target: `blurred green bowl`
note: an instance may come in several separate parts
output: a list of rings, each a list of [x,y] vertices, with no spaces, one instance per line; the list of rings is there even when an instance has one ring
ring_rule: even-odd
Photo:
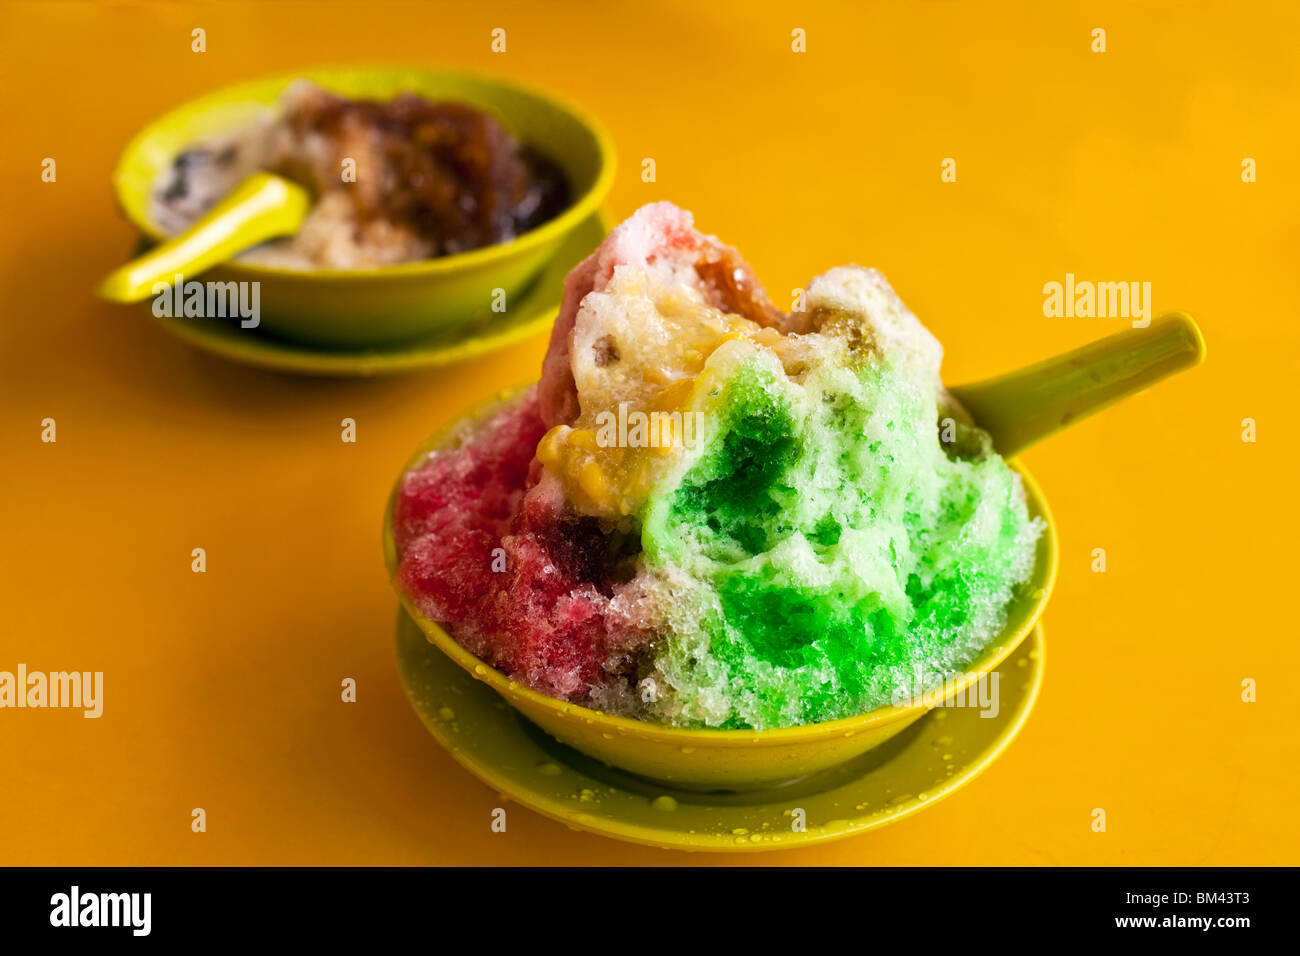
[[[369,66],[310,69],[238,84],[187,102],[146,126],[127,146],[113,174],[113,184],[122,212],[152,241],[167,238],[150,217],[150,198],[159,176],[182,150],[273,112],[279,95],[293,80],[306,79],[343,96],[385,100],[409,90],[433,99],[466,103],[493,114],[517,137],[558,164],[569,182],[572,202],[559,216],[508,242],[451,256],[365,270],[292,270],[233,261],[204,274],[205,280],[260,282],[261,330],[276,336],[313,345],[349,347],[389,344],[440,331],[450,331],[490,312],[495,289],[504,289],[507,307],[535,279],[571,232],[597,212],[612,184],[615,162],[612,142],[597,122],[581,111],[550,96],[490,78],[458,72],[398,67]]]

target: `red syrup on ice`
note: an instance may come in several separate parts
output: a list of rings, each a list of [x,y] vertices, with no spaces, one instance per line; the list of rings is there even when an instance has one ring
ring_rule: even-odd
[[[617,582],[620,559],[595,519],[571,512],[558,488],[539,481],[541,470],[533,455],[545,429],[532,388],[518,404],[503,411],[459,447],[438,452],[405,475],[396,503],[393,526],[399,554],[398,583],[424,616],[447,626],[462,646],[515,679],[554,696],[574,700],[587,698],[593,686],[625,682],[620,672],[632,667],[627,635],[620,635],[609,603]]]

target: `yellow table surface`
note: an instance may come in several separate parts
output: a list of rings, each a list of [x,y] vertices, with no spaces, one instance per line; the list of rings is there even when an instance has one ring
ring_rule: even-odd
[[[0,710],[0,864],[464,863],[1295,864],[1298,733],[1292,725],[1297,652],[1294,575],[1297,351],[1296,280],[1300,247],[1299,16],[1292,4],[926,3],[751,5],[685,3],[437,4],[6,4],[0,11],[0,167],[7,226],[1,233],[0,413],[0,669],[104,671],[103,718],[62,710]],[[576,833],[516,806],[504,835],[489,828],[497,797],[438,748],[402,697],[393,656],[394,599],[380,563],[380,515],[395,472],[416,444],[466,404],[536,373],[544,336],[457,368],[388,381],[317,381],[260,373],[199,354],[161,332],[144,313],[97,303],[91,288],[133,248],[134,234],[116,212],[107,179],[120,148],[147,119],[192,96],[258,74],[356,59],[465,66],[552,87],[602,116],[621,150],[613,212],[666,198],[694,211],[699,226],[742,248],[780,304],[817,272],[848,261],[877,266],[945,345],[948,382],[984,377],[1123,329],[1125,319],[1043,317],[1043,284],[1052,280],[1151,281],[1155,312],[1184,308],[1199,319],[1209,344],[1208,363],[1033,450],[1025,457],[1054,507],[1062,543],[1061,577],[1046,616],[1050,646],[1044,694],[1022,735],[984,776],[935,808],[881,831],[832,845],[750,858],[685,856]],[[340,442],[342,418],[357,420],[357,444]],[[490,52],[492,28],[507,29],[507,53]],[[1092,28],[1107,29],[1107,53],[1090,52]],[[191,53],[191,28],[207,30],[207,53]],[[194,547],[207,549],[208,572],[191,573]],[[45,417],[57,419],[57,444],[40,442]],[[956,159],[958,182],[940,182],[943,158]],[[790,52],[792,29],[807,31],[807,53]],[[40,181],[42,158],[57,160],[57,182]],[[207,810],[207,832],[190,831],[193,807]],[[356,704],[339,700],[344,677],[358,683]],[[644,157],[656,160],[657,183],[640,181]],[[1243,158],[1256,159],[1258,182],[1242,182]],[[1242,442],[1242,419],[1257,421],[1258,442]],[[1091,571],[1093,548],[1106,549],[1107,572]],[[1241,701],[1244,679],[1256,681],[1258,702]],[[1093,832],[1093,809],[1106,810],[1106,832]]]

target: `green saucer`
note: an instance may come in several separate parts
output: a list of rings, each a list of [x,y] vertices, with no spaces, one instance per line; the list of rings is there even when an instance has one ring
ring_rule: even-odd
[[[976,707],[936,708],[897,737],[845,765],[770,790],[739,794],[686,792],[634,776],[599,763],[555,741],[516,713],[498,694],[463,670],[432,645],[404,611],[399,611],[396,632],[397,662],[408,698],[431,733],[458,762],[486,784],[520,804],[574,828],[646,845],[701,851],[760,851],[804,846],[865,832],[921,811],[963,786],[991,764],[1020,730],[1036,700],[1043,673],[1043,639],[1041,623],[998,669],[998,714],[986,719]]]
[[[444,365],[483,355],[509,346],[549,328],[558,312],[566,274],[601,243],[609,227],[605,214],[596,214],[579,225],[561,247],[539,278],[500,315],[490,314],[449,336],[441,334],[377,348],[359,349],[324,349],[278,339],[256,329],[242,329],[235,319],[154,316],[155,320],[165,329],[197,347],[237,362],[277,371],[326,376],[372,376],[394,374]]]

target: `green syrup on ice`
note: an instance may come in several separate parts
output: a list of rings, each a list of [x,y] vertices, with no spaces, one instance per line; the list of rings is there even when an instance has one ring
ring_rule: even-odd
[[[672,633],[657,650],[655,664],[674,688],[672,722],[727,727],[764,727],[833,719],[861,713],[941,679],[972,659],[1002,627],[1006,605],[1031,570],[1038,525],[1030,520],[1014,473],[993,453],[966,460],[951,449],[988,447],[964,425],[961,441],[946,451],[939,437],[938,396],[889,364],[873,359],[851,368],[815,369],[798,385],[760,362],[741,363],[721,387],[704,451],[678,482],[652,495],[643,513],[642,541],[647,565],[685,569],[672,598],[680,605]]]

